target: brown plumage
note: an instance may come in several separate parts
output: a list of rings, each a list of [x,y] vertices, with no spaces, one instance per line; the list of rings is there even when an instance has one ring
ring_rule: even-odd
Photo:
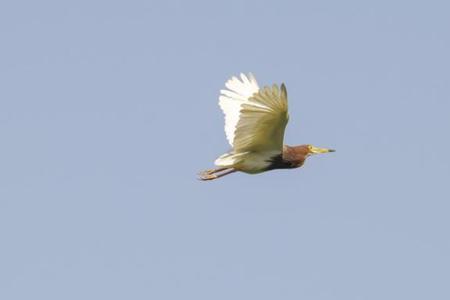
[[[272,164],[266,169],[269,170],[277,169],[296,168],[301,167],[304,163],[307,157],[311,154],[308,145],[292,146],[284,145],[282,154],[275,156],[272,160]]]

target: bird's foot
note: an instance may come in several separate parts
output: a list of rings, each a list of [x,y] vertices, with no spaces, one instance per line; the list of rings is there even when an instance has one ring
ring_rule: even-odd
[[[198,173],[199,176],[208,175],[213,173],[216,172],[216,169],[207,169],[209,170],[205,170]]]
[[[219,176],[215,174],[207,173],[205,172],[207,171],[204,172],[200,174],[199,175],[199,179],[204,181],[217,179]]]

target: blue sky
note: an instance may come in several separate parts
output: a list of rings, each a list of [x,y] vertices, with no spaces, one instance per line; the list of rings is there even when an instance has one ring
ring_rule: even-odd
[[[0,3],[0,137],[0,299],[346,299],[450,299],[449,183],[450,37],[449,3],[440,1],[229,1],[7,1]],[[290,117],[285,140],[290,145],[309,143],[338,150],[334,154],[312,157],[301,169],[269,172],[258,175],[234,174],[213,182],[197,182],[196,171],[211,167],[215,158],[229,149],[223,130],[223,116],[217,105],[219,91],[230,76],[241,72],[253,72],[261,85],[285,82],[289,93]]]

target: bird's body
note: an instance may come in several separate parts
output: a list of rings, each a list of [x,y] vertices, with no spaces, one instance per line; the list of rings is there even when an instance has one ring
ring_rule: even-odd
[[[261,152],[247,152],[236,154],[225,154],[220,157],[216,160],[216,165],[223,167],[232,167],[237,170],[247,173],[251,174],[255,174],[263,172],[270,168],[272,162],[280,153],[273,151],[263,151]]]
[[[241,74],[241,80],[234,76],[226,82],[227,90],[221,90],[221,95],[219,99],[219,104],[225,115],[225,129],[226,137],[233,149],[229,152],[216,159],[215,163],[219,168],[205,171],[200,174],[200,180],[212,180],[237,171],[254,174],[276,169],[296,168],[302,166],[306,158],[312,154],[330,152],[335,150],[319,148],[309,145],[304,145],[292,147],[283,144],[285,128],[288,122],[288,107],[286,86],[282,84],[280,88],[276,85],[260,89],[253,74],[247,75]]]

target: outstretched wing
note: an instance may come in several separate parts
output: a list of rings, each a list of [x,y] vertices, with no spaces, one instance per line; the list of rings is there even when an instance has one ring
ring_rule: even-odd
[[[233,148],[236,127],[239,121],[242,104],[248,101],[251,96],[259,91],[259,87],[256,80],[252,74],[248,74],[248,77],[241,73],[240,76],[242,81],[235,77],[233,77],[226,82],[225,85],[228,90],[221,90],[221,95],[219,98],[219,105],[224,113],[225,115],[225,131],[228,142]]]
[[[288,115],[287,92],[283,83],[280,88],[276,85],[259,89],[258,85],[252,74],[247,75],[241,74],[242,81],[235,77],[231,78],[226,84],[227,90],[222,89],[219,104],[225,115],[225,130],[228,141],[233,148],[235,152],[252,151],[282,151],[284,134],[284,131],[288,121]]]

